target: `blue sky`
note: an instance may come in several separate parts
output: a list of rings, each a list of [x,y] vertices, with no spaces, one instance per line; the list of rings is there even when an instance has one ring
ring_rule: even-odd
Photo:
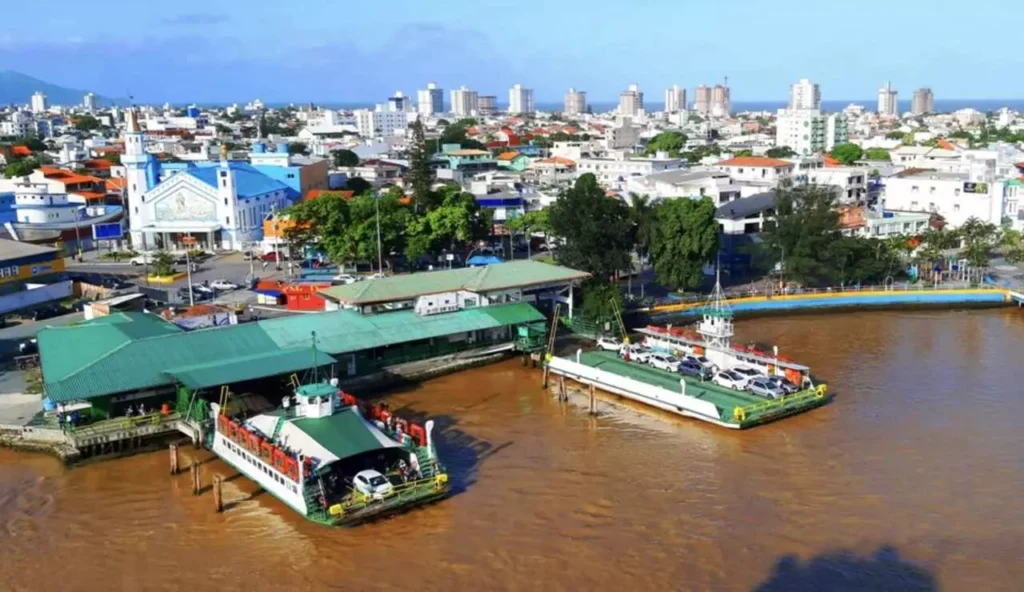
[[[5,7],[5,22],[19,25],[0,30],[0,68],[19,71],[50,82],[148,102],[227,101],[381,101],[396,89],[411,93],[434,79],[446,90],[465,84],[505,100],[508,87],[517,82],[534,89],[537,101],[559,100],[570,85],[588,92],[591,101],[612,100],[630,83],[637,83],[656,101],[667,85],[714,84],[729,76],[734,101],[784,99],[790,83],[807,76],[821,85],[824,100],[871,99],[883,81],[890,78],[904,99],[918,86],[932,86],[937,98],[1024,98],[1024,54],[1017,49],[1012,26],[997,19],[1016,20],[1017,6],[1008,0],[974,0],[968,3],[945,0],[866,0],[857,3],[799,0],[779,3],[762,0],[520,0],[513,2],[493,0],[262,0],[180,0],[173,2],[106,0],[85,10],[80,2],[50,0],[43,11],[33,2],[17,2]]]

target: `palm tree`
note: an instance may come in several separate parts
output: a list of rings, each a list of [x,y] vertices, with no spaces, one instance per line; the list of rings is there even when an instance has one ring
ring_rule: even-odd
[[[961,256],[973,266],[979,268],[986,268],[989,262],[992,249],[997,242],[998,234],[998,228],[993,224],[983,222],[976,218],[972,217],[961,226],[958,232],[962,240],[961,245],[962,249]]]
[[[650,204],[649,196],[641,196],[631,192],[629,205],[630,209],[629,214],[632,227],[634,248],[640,263],[641,300],[644,298],[644,284],[643,280],[644,264],[653,230],[654,220],[654,209]],[[630,295],[632,292],[632,268],[628,280],[628,288]]]

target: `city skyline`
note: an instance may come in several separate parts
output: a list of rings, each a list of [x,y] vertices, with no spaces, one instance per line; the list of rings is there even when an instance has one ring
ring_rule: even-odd
[[[104,4],[117,25],[89,27],[68,0],[54,0],[44,23],[26,3],[11,6],[7,17],[24,25],[0,35],[0,69],[11,69],[61,85],[91,90],[108,97],[135,96],[140,102],[234,102],[258,96],[269,102],[335,101],[342,102],[381,101],[399,88],[411,96],[429,80],[446,89],[464,85],[501,96],[516,82],[535,91],[536,102],[558,102],[570,86],[586,91],[593,101],[613,100],[631,82],[657,97],[672,83],[692,90],[699,84],[718,84],[728,75],[734,100],[763,100],[785,97],[791,82],[805,77],[820,83],[823,99],[870,97],[887,78],[905,90],[928,86],[941,96],[965,99],[1024,97],[1024,82],[1001,76],[1024,60],[999,36],[992,38],[1000,62],[979,62],[974,45],[960,41],[962,30],[985,26],[986,13],[998,11],[995,0],[980,0],[954,20],[941,10],[923,12],[913,7],[869,0],[860,7],[866,14],[887,14],[871,24],[874,36],[888,39],[886,46],[852,52],[835,42],[821,22],[835,16],[825,7],[803,0],[783,15],[755,10],[752,0],[723,5],[652,0],[646,10],[619,14],[613,19],[590,18],[580,27],[558,27],[559,34],[523,38],[524,31],[536,30],[538,13],[552,26],[577,19],[580,11],[599,11],[602,3],[573,1],[555,5],[525,0],[520,10],[495,16],[491,6],[454,0],[438,6],[395,0],[385,12],[375,5],[333,6],[302,0],[250,10],[238,0],[178,3],[174,8],[117,0]],[[724,42],[721,29],[755,23],[760,30],[801,33],[802,43],[758,48],[759,41],[740,43]],[[918,30],[927,31],[927,43],[907,34],[899,23],[901,13],[912,14]],[[675,33],[684,13],[686,20],[721,25],[692,28],[683,43]],[[620,43],[622,30],[644,31],[629,43]],[[768,49],[774,66],[763,67]],[[500,28],[487,24],[500,17]]]

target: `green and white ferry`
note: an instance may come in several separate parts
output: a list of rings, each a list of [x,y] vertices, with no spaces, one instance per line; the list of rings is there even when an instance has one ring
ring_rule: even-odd
[[[216,424],[209,446],[220,458],[307,519],[330,526],[353,525],[439,500],[447,496],[450,490],[447,473],[438,460],[431,434],[433,420],[421,426],[393,416],[383,404],[361,404],[351,395],[340,391],[335,381],[297,385],[292,396],[287,396],[279,409],[244,419],[230,417],[218,403],[212,404]]]

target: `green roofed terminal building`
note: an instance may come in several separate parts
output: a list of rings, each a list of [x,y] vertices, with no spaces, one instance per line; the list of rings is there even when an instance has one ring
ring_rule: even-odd
[[[544,345],[545,317],[540,311],[562,301],[571,317],[573,290],[590,274],[534,261],[518,261],[487,266],[395,276],[326,289],[321,295],[329,302],[327,312],[287,316],[227,326],[186,331],[156,315],[145,313],[118,313],[71,326],[44,328],[38,335],[45,406],[77,409],[95,422],[123,416],[130,405],[144,404],[147,409],[172,409],[168,416],[184,422],[204,420],[209,405],[225,387],[288,376],[321,366],[348,388],[358,388],[388,375],[416,378],[471,362],[489,359],[515,350],[532,351]],[[274,402],[282,393],[262,393]],[[315,331],[316,348],[311,347]]]

